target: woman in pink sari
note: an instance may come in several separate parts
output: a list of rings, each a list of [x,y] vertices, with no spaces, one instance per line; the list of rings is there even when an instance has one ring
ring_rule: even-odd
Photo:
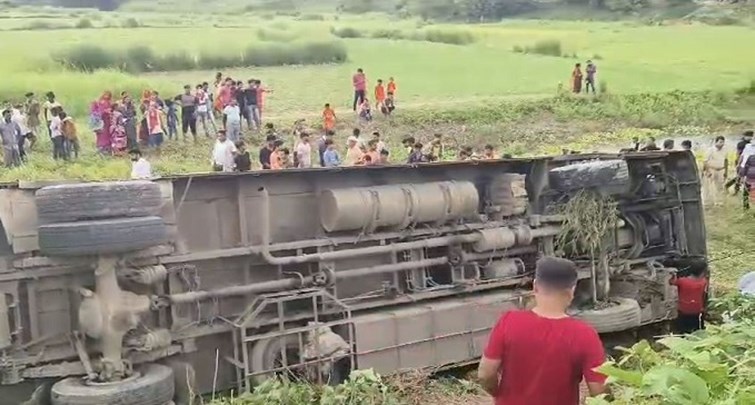
[[[110,128],[111,142],[111,149],[114,155],[121,155],[126,151],[128,142],[127,139],[124,115],[119,104],[113,104],[111,110],[111,124]]]
[[[97,150],[101,153],[107,153],[111,151],[112,142],[111,135],[111,117],[112,109],[111,105],[112,95],[110,91],[105,91],[95,105],[96,111],[99,115],[102,123],[101,129],[95,130]]]

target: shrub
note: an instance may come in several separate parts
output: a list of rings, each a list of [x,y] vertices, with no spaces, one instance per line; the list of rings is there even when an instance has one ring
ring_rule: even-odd
[[[551,56],[555,56],[559,57],[562,56],[562,48],[560,40],[543,40],[535,43],[535,44],[532,48],[528,48],[528,52],[542,55]]]
[[[72,28],[68,25],[57,23],[53,23],[46,21],[39,20],[35,20],[24,26],[19,30],[50,30]]]
[[[303,14],[297,18],[297,20],[304,21],[325,21],[326,17],[320,14]]]
[[[369,35],[373,38],[380,39],[392,39],[399,40],[406,39],[405,35],[402,31],[395,29],[379,29],[374,31]]]
[[[277,46],[251,46],[243,53],[242,57],[244,66],[270,66],[293,65],[305,65],[335,63],[341,63],[347,60],[347,51],[345,47],[342,43],[327,42],[315,42],[317,43],[296,44],[285,47]]]
[[[82,18],[77,21],[75,28],[82,29],[89,29],[94,27],[93,24],[90,19],[86,18]]]
[[[424,31],[424,37],[426,41],[440,43],[459,45],[466,45],[475,42],[475,38],[470,31],[456,30],[448,30],[432,29]]]
[[[89,45],[85,44],[75,46],[67,50],[53,56],[53,59],[62,64],[78,70],[89,72],[99,69],[117,66],[118,62],[114,55],[101,47],[94,45]]]
[[[152,49],[143,45],[129,47],[123,55],[125,56],[121,61],[120,65],[123,70],[133,73],[153,71],[156,65],[156,56]]]
[[[517,45],[515,45],[514,47],[513,45],[512,51],[516,53],[525,53],[525,48],[521,46]]]
[[[124,28],[137,28],[141,26],[140,22],[136,19],[132,17],[127,19],[122,24]]]
[[[153,67],[155,71],[172,71],[193,70],[197,68],[197,63],[196,58],[185,51],[180,51],[175,53],[170,54],[157,58]]]
[[[349,27],[344,27],[340,28],[331,28],[331,33],[335,36],[341,38],[360,38],[363,36],[361,32],[355,28]]]
[[[228,52],[217,53],[213,52],[208,52],[202,51],[197,58],[197,67],[204,70],[211,69],[234,67],[239,67],[244,65],[243,60],[240,54],[235,54]]]
[[[294,33],[285,31],[259,29],[257,32],[257,38],[263,41],[278,42],[289,42],[294,40],[298,36]]]
[[[601,80],[599,83],[599,86],[598,91],[601,95],[603,94],[607,94],[608,92],[608,85],[606,81],[605,80]]]

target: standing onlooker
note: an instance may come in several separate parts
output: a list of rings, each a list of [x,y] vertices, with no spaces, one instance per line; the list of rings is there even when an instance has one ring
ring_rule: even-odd
[[[271,169],[271,156],[274,150],[277,139],[274,135],[268,135],[266,138],[266,143],[265,147],[261,148],[259,154],[259,159],[263,170]]]
[[[572,72],[572,92],[576,94],[581,93],[582,86],[583,76],[581,69],[581,64],[577,63],[574,68]]]
[[[724,191],[728,165],[727,153],[724,149],[725,139],[722,135],[715,138],[714,146],[708,150],[705,156],[703,164],[704,186],[704,197],[703,199],[705,203],[712,203],[717,206],[721,204],[721,195]]]
[[[390,77],[387,86],[387,90],[388,94],[395,96],[397,92],[397,85],[393,77]]]
[[[131,179],[148,179],[152,178],[151,164],[143,157],[141,151],[138,149],[134,149],[130,151],[132,164]]]
[[[497,153],[494,146],[491,144],[485,144],[482,159],[485,160],[493,160],[500,159],[500,158]]]
[[[360,164],[362,160],[363,154],[357,138],[353,136],[350,136],[347,141],[348,148],[346,154],[343,164],[345,166],[354,166]]]
[[[178,140],[177,136],[178,132],[178,115],[176,101],[170,100],[166,100],[167,114],[166,113],[167,123],[167,135],[170,140]]]
[[[545,256],[536,263],[534,287],[535,308],[528,310],[512,310],[504,312],[492,331],[478,368],[478,374],[482,388],[494,398],[497,405],[510,404],[543,404],[577,405],[580,401],[580,382],[585,379],[590,395],[601,395],[605,390],[605,376],[594,370],[605,362],[604,348],[597,332],[585,322],[569,317],[565,312],[572,302],[578,277],[576,266],[568,260]]]
[[[152,101],[146,113],[146,118],[148,133],[148,146],[155,148],[158,154],[164,140],[163,129],[163,122],[162,113],[156,102]]]
[[[589,93],[591,89],[594,95],[596,93],[595,88],[595,76],[597,72],[597,68],[595,64],[589,59],[586,63],[586,70],[585,89],[585,93]]]
[[[375,88],[375,96],[376,102],[375,106],[377,111],[382,111],[383,104],[386,98],[386,92],[383,83],[382,79],[378,79]]]
[[[389,163],[389,158],[390,152],[386,149],[384,149],[380,151],[380,156],[378,162],[379,165],[385,165]]]
[[[443,135],[440,133],[435,133],[433,139],[430,144],[430,159],[433,161],[442,161],[445,153],[445,144],[443,139]]]
[[[21,161],[18,148],[19,140],[23,135],[22,131],[18,124],[12,120],[12,115],[10,110],[7,109],[2,112],[2,121],[0,121],[0,138],[2,138],[4,165],[9,168],[20,165]]]
[[[132,150],[138,147],[137,130],[137,116],[136,108],[131,97],[124,91],[121,96],[122,111],[127,142],[127,149]]]
[[[112,112],[112,93],[106,90],[94,104],[92,114],[94,125],[93,125],[96,138],[96,145],[99,152],[105,154],[110,153],[112,144],[111,130]]]
[[[36,135],[38,135],[41,123],[40,120],[41,107],[39,102],[34,96],[34,92],[27,92],[26,95],[25,112],[27,123],[28,128],[32,131],[33,135],[35,135],[34,139],[36,140]],[[35,142],[30,142],[29,149],[31,150]]]
[[[423,151],[423,145],[418,142],[413,145],[412,151],[408,157],[407,163],[412,164],[423,163],[429,161]]]
[[[240,139],[241,131],[241,110],[237,103],[237,99],[231,99],[231,103],[223,109],[224,125],[227,136],[233,143]]]
[[[681,143],[682,150],[687,151],[691,151],[692,149],[692,141],[690,140],[683,140]]]
[[[365,165],[377,165],[380,160],[380,154],[381,150],[378,147],[378,140],[373,138],[368,142],[367,151],[365,155]]]
[[[318,140],[317,144],[318,148],[319,156],[320,167],[325,167],[324,153],[327,149],[327,140],[333,141],[333,136],[336,134],[332,131],[326,131],[320,139]]]
[[[742,178],[742,188],[743,208],[749,210],[751,203],[755,198],[755,144],[750,143],[746,145],[740,159],[738,166],[739,173]]]
[[[126,133],[125,118],[123,111],[123,106],[116,103],[112,105],[111,112],[111,125],[110,129],[111,135],[111,149],[114,154],[119,155],[124,154],[127,149],[128,141]]]
[[[283,162],[282,158],[283,150],[282,152],[283,140],[276,140],[273,144],[273,148],[270,154],[270,169],[275,170],[279,170],[284,168],[282,164]]]
[[[208,122],[212,129],[214,135],[217,131],[211,111],[211,104],[210,97],[205,88],[206,83],[198,85],[196,88],[197,106],[197,117],[200,122],[207,138],[211,136],[208,128]]]
[[[336,116],[335,112],[331,107],[330,103],[326,103],[322,114],[323,118],[323,128],[326,133],[330,131],[334,131],[336,124]]]
[[[29,150],[34,145],[36,138],[33,132],[27,122],[27,116],[22,112],[23,106],[17,103],[11,110],[11,120],[17,124],[21,131],[22,135],[18,140],[18,146],[19,156],[22,161],[26,161],[26,150],[25,145],[27,138],[29,141]]]
[[[248,81],[248,87],[242,90],[244,106],[243,114],[247,122],[247,126],[250,131],[256,131],[260,129],[258,104],[258,95],[257,93],[258,89],[255,80],[252,79]]]
[[[312,168],[311,150],[311,146],[310,141],[309,134],[305,132],[300,135],[300,140],[295,149],[295,160],[297,168]]]
[[[48,129],[48,135],[52,136],[50,130],[50,126],[52,119],[56,116],[52,112],[53,109],[57,107],[62,107],[61,104],[56,101],[56,95],[51,91],[46,93],[46,100],[43,105],[43,115],[45,119],[46,125]]]
[[[251,170],[251,161],[249,153],[246,148],[245,142],[243,140],[239,140],[235,145],[237,150],[234,160],[235,164],[235,170],[240,172],[247,171]]]
[[[64,111],[60,110],[59,115],[61,130],[63,137],[65,158],[69,159],[73,153],[74,158],[79,158],[80,146],[77,129],[72,117],[68,116]]]
[[[323,167],[336,167],[340,166],[340,157],[335,147],[335,143],[334,143],[333,139],[327,139],[325,142],[326,151],[323,154]]]
[[[234,170],[235,162],[235,155],[237,152],[236,146],[226,136],[225,130],[220,130],[218,133],[217,140],[214,146],[212,156],[213,171],[231,172]]]
[[[753,137],[753,131],[745,131],[742,136],[741,140],[737,143],[736,148],[736,161],[739,168],[741,161],[741,156],[745,148],[751,141]],[[738,171],[732,179],[727,182],[725,186],[727,190],[734,185],[735,188],[734,193],[735,195],[739,193],[741,186],[741,177]]]
[[[640,150],[641,151],[656,151],[661,150],[657,147],[655,138],[651,136],[649,136],[645,144]]]
[[[184,141],[187,139],[187,133],[190,129],[194,142],[198,141],[197,140],[196,117],[198,101],[197,96],[191,93],[191,86],[187,84],[184,87],[184,93],[179,98],[181,109],[182,133]]]
[[[353,109],[356,113],[358,106],[362,104],[365,100],[366,96],[367,80],[365,75],[363,69],[359,68],[352,78],[352,82],[354,90],[354,94]]]
[[[262,118],[262,113],[264,102],[264,95],[267,93],[272,93],[273,90],[263,86],[261,80],[255,80],[255,85],[257,89],[257,122],[258,128],[261,128]]]
[[[382,141],[380,132],[379,131],[375,131],[372,135],[373,135],[372,139],[376,141],[376,147],[378,152],[379,152],[386,149],[386,144]]]
[[[63,109],[59,107],[54,107],[49,115],[50,121],[49,129],[53,145],[53,159],[66,159],[67,155],[65,149],[65,139],[62,130],[62,121],[59,116]]]

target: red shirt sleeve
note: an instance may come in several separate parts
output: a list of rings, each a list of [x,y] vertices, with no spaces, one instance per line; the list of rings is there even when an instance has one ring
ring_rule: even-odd
[[[586,382],[591,383],[604,383],[606,379],[606,376],[593,370],[602,365],[605,361],[605,353],[603,345],[596,331],[588,327],[582,339],[583,341],[578,343],[584,348],[583,358],[581,366],[582,370],[582,374]]]
[[[504,341],[506,324],[509,313],[507,312],[502,315],[495,326],[492,330],[486,347],[483,353],[484,357],[491,360],[502,360],[504,353]]]

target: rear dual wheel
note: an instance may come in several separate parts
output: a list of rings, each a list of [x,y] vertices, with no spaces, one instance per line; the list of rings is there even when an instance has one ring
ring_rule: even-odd
[[[108,383],[90,383],[79,377],[69,377],[54,384],[51,390],[51,405],[166,405],[172,403],[175,391],[173,370],[169,367],[156,364],[149,364],[139,368],[132,376],[121,381]]]

